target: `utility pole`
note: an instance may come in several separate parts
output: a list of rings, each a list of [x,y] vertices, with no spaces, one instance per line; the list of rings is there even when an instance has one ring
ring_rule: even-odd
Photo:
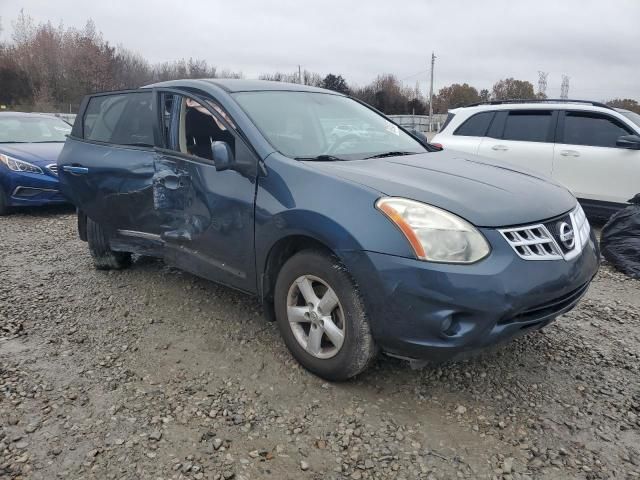
[[[566,75],[562,75],[561,93],[560,95],[561,99],[568,99],[569,87],[569,83],[570,77]]]
[[[538,83],[538,97],[541,98],[546,98],[547,80],[548,76],[548,72],[538,71],[539,76]]]
[[[298,76],[299,84],[302,84],[301,70],[301,66],[299,64],[298,67]]]
[[[434,68],[436,56],[433,51],[432,53],[431,59],[430,78],[429,103],[429,132],[432,132],[433,120],[433,97],[434,75]]]

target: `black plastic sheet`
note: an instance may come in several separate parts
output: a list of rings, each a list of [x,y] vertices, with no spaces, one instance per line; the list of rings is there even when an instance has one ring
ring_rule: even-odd
[[[629,276],[636,279],[640,279],[640,194],[638,194],[632,199],[628,201],[632,204],[614,214],[605,225],[602,230],[600,246],[603,256],[619,270]]]

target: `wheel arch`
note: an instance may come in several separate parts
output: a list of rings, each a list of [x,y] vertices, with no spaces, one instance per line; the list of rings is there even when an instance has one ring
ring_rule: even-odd
[[[337,252],[325,243],[310,235],[306,234],[292,234],[281,238],[274,243],[269,250],[264,263],[264,267],[261,271],[259,286],[259,296],[261,301],[270,312],[266,312],[268,317],[272,319],[273,311],[272,313],[273,294],[276,280],[280,270],[287,260],[300,251],[311,249],[323,251],[329,254],[340,258]]]

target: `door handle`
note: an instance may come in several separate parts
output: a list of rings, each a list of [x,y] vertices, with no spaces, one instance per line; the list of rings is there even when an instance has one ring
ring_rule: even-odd
[[[567,157],[579,157],[580,155],[581,154],[577,151],[573,150],[564,150],[560,152],[560,155]]]
[[[90,171],[87,167],[77,166],[67,165],[61,166],[63,171],[76,175],[86,174]]]
[[[490,148],[495,151],[507,151],[508,149],[508,147],[504,145],[495,145]]]

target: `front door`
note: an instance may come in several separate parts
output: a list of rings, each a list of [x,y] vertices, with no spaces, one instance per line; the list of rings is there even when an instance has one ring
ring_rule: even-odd
[[[238,133],[232,120],[212,99],[203,99],[172,90],[159,90],[158,94],[165,125],[161,129],[165,138],[165,148],[159,149],[153,188],[155,207],[162,220],[161,238],[164,242],[164,257],[166,262],[203,277],[250,292],[256,292],[254,248],[254,203],[256,188],[257,157]],[[211,144],[215,141],[228,142],[235,157],[235,164],[243,167],[218,172],[213,161]]]
[[[578,198],[602,202],[625,203],[640,191],[640,151],[616,147],[616,141],[621,136],[635,133],[619,120],[611,116],[602,113],[582,111],[567,111],[561,116],[558,128],[558,142],[555,146],[553,178],[566,185]]]

